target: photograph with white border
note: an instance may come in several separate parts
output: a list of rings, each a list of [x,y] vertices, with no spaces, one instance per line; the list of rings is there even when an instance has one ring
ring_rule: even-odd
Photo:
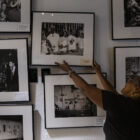
[[[0,0],[0,32],[30,32],[31,22],[30,24],[31,20],[31,0]]]
[[[28,68],[27,49],[27,39],[9,39],[7,40],[0,40],[0,81],[0,102],[12,102],[29,101],[29,89],[28,72]]]
[[[136,0],[111,0],[112,2],[112,39],[116,40],[123,39],[139,39],[140,37],[140,33],[139,35],[140,30],[139,25],[140,27],[140,2]]]
[[[0,106],[0,140],[33,140],[33,113],[32,115],[33,110],[32,105],[4,105]]]
[[[94,43],[94,21],[95,23],[94,13],[83,12],[79,13],[69,12],[33,12],[33,22],[32,53],[32,65],[56,65],[53,63],[57,60],[59,62],[63,60],[65,60],[71,65],[73,65],[88,66],[92,64]]]
[[[44,103],[45,111],[45,127],[49,129],[54,128],[76,127],[82,127],[99,126],[103,126],[103,124],[105,117],[105,113],[104,111],[87,100],[86,96],[81,93],[81,91],[74,86],[74,83],[71,78],[67,75],[44,75],[45,83],[44,82],[45,90],[45,105]],[[94,86],[96,85],[98,87],[102,89],[103,89],[103,87],[98,78],[95,74],[80,74],[80,76],[90,84]]]
[[[118,47],[120,46],[114,48],[114,64],[115,76],[114,81],[115,79],[115,85],[116,89],[120,94],[121,92],[121,88],[122,90],[125,85],[127,81],[132,79],[136,76],[138,75],[139,77],[140,73],[140,47],[138,46],[122,46]]]

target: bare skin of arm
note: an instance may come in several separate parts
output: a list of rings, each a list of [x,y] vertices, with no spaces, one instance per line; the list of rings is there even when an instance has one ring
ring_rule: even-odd
[[[74,72],[72,72],[72,70],[69,66],[67,62],[63,61],[63,63],[61,64],[57,62],[54,63],[56,64],[63,70],[71,74],[70,75],[70,76],[74,82],[77,87],[82,91],[83,91],[86,96],[95,104],[101,108],[103,108],[102,97],[102,93],[101,89],[95,87],[90,85],[83,79],[77,74]]]
[[[95,71],[103,86],[105,90],[110,91],[114,93],[119,94],[117,92],[111,84],[103,75],[101,71],[101,69],[100,65],[99,65],[94,61],[93,60],[93,65],[92,66]]]

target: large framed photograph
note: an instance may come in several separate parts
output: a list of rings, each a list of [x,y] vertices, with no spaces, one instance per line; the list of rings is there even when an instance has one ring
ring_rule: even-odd
[[[28,69],[27,50],[27,40],[25,39],[11,39],[7,40],[0,40],[0,102],[14,102],[25,101],[29,101],[29,88],[28,73]]]
[[[30,32],[31,22],[30,24],[31,20],[31,0],[0,0],[0,32]]]
[[[22,105],[18,106],[14,105],[11,105],[7,106],[0,106],[0,140],[33,140],[33,119],[32,106],[30,105]]]
[[[112,0],[112,39],[139,39],[140,37],[140,33],[139,35],[140,29],[140,1],[138,0]]]
[[[33,12],[33,23],[32,54],[32,65],[55,65],[54,62],[57,61],[61,62],[62,60],[66,60],[70,65],[74,65],[87,66],[91,65],[93,58],[94,36],[94,24],[95,20],[94,17],[94,13],[86,13],[54,12]]]
[[[103,126],[104,117],[105,115],[104,111],[99,108],[88,99],[74,84],[71,78],[70,79],[68,75],[46,75],[44,76],[45,82],[44,81],[45,93],[45,125],[47,129],[56,128],[77,127],[86,127],[99,126]],[[97,74],[81,74],[80,76],[83,78],[90,84],[97,87],[102,88],[102,86],[99,80],[96,75]]]
[[[140,75],[140,47],[137,47],[133,46],[131,47],[116,47],[114,48],[115,60],[114,58],[115,62],[114,61],[115,65],[115,69],[114,67],[115,71],[115,79],[114,77],[115,81],[116,88],[120,93],[121,91],[121,89],[124,88],[125,85],[127,81],[133,78],[138,75],[139,77]]]

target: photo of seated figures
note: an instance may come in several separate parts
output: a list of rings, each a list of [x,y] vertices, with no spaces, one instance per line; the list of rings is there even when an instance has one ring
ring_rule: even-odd
[[[84,48],[84,24],[80,23],[52,23],[44,22],[46,23],[42,23],[41,41],[41,53],[47,55],[74,55],[83,56]]]
[[[10,92],[15,91],[19,91],[18,69],[17,50],[15,49],[1,49],[0,52],[0,92],[4,92],[5,91]]]
[[[0,22],[21,22],[21,0],[0,0]]]
[[[130,79],[132,79],[136,76],[140,76],[140,57],[126,57],[126,82]]]
[[[125,19],[124,17],[125,21],[125,27],[133,27],[140,26],[140,0],[124,0],[124,12],[125,10],[124,14],[125,12]]]
[[[7,115],[9,116],[0,116],[0,140],[23,140],[23,116],[21,115],[15,115],[17,116],[9,115],[11,116]]]
[[[54,94],[55,112],[55,116],[56,118],[73,117],[84,117],[97,116],[97,109],[96,105],[91,102],[80,90],[73,85],[55,85],[54,88]]]

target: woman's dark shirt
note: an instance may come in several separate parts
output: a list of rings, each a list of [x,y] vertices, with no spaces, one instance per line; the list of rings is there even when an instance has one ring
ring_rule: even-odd
[[[136,100],[122,96],[122,95],[115,94],[111,92],[107,91],[102,91],[103,107],[106,112],[106,120],[104,126],[104,131],[106,138],[106,140],[140,140],[140,100]]]

